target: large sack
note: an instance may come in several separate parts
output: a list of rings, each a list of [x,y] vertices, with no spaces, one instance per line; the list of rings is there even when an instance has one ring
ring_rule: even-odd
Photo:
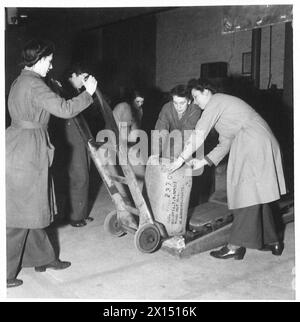
[[[151,156],[147,163],[145,178],[146,191],[156,221],[160,222],[164,225],[169,236],[177,236],[184,235],[186,231],[187,214],[188,210],[189,200],[192,183],[192,177],[186,174],[187,166],[184,166],[172,173],[168,173],[166,170],[167,159],[163,159],[159,162],[158,156]]]

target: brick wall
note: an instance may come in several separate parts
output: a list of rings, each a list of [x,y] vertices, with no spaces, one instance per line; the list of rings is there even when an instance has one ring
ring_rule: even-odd
[[[229,75],[240,75],[242,72],[242,53],[251,51],[251,47],[252,31],[244,31],[225,35],[221,33],[222,11],[222,6],[212,6],[210,7],[188,7],[180,8],[158,14],[157,15],[156,72],[156,85],[164,91],[168,91],[174,86],[181,83],[185,83],[191,78],[200,77],[200,67],[202,63],[206,63],[220,61],[225,61],[229,63]],[[271,84],[276,84],[278,88],[283,88],[284,44],[284,33],[285,27],[283,23],[272,27],[272,55]],[[269,65],[270,27],[262,27],[260,88],[266,89],[269,81]]]

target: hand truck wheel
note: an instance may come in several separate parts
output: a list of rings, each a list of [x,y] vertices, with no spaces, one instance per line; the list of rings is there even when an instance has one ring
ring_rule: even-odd
[[[114,236],[119,237],[125,234],[125,233],[122,228],[122,226],[117,216],[117,212],[118,211],[114,210],[107,215],[104,221],[104,230]]]
[[[161,239],[160,232],[156,225],[149,223],[140,227],[136,232],[134,236],[134,241],[136,248],[140,251],[145,253],[149,253],[153,252],[159,247]]]

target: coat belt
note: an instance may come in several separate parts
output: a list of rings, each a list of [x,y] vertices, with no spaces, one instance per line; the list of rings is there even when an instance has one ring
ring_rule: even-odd
[[[41,128],[43,129],[47,129],[47,124],[45,123],[34,122],[22,120],[13,120],[11,124],[13,127],[25,129],[37,129]]]

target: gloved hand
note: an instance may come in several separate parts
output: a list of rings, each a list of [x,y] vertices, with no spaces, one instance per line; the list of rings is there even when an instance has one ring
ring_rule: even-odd
[[[171,173],[180,168],[185,161],[180,155],[175,161],[168,166],[168,171]]]
[[[189,165],[194,170],[200,169],[209,163],[204,159],[198,160],[200,159],[194,158],[192,159],[185,164]]]
[[[87,92],[92,96],[95,92],[97,87],[97,81],[91,74],[87,79],[83,79],[82,82],[85,87]]]

